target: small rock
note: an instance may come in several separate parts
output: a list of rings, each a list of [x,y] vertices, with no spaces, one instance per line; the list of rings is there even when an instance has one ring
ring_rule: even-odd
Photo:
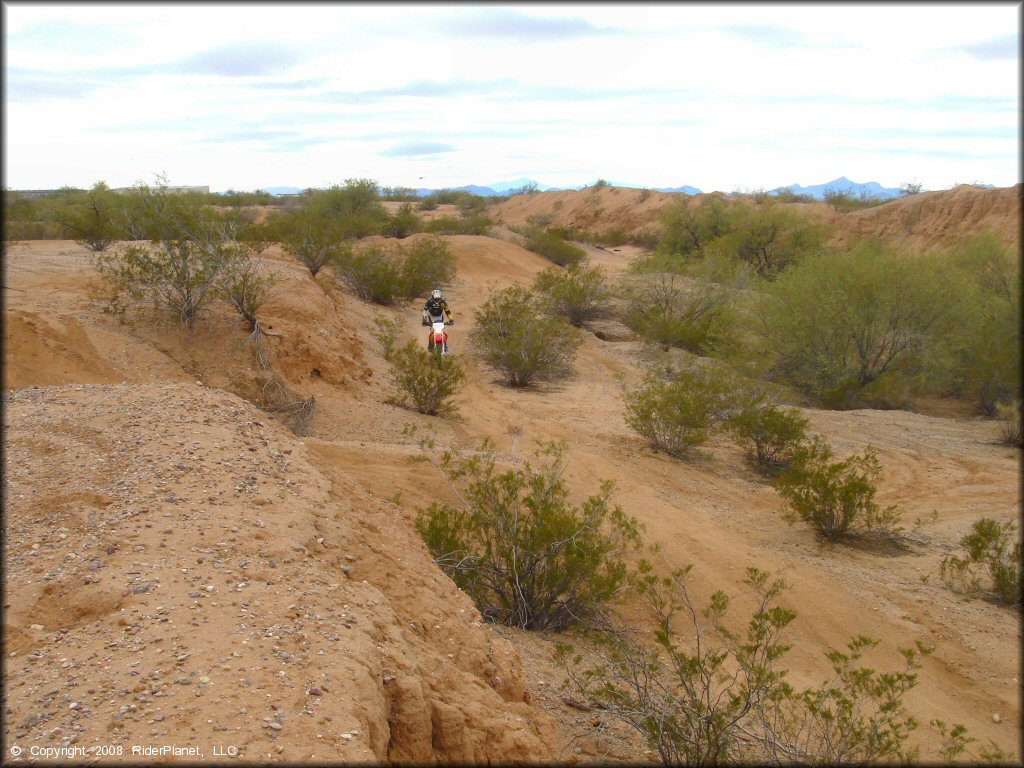
[[[309,689],[309,695],[316,696],[320,696],[322,695],[322,691],[320,688],[314,687]]]
[[[266,726],[274,730],[281,730],[283,726],[279,723],[275,722],[269,722]]]
[[[88,564],[87,568],[92,571],[98,570],[102,567],[102,563],[99,561],[92,561]]]
[[[992,716],[992,718],[993,722],[997,723],[997,724],[1001,722],[1002,718],[1000,714],[995,712]]]
[[[39,624],[32,624],[31,626],[30,624],[30,629],[39,631],[44,629],[43,625]]]
[[[70,709],[76,711],[80,709],[81,705],[77,702],[72,702],[69,706]]]
[[[210,682],[210,677],[205,675],[199,677],[199,682],[204,684]]]

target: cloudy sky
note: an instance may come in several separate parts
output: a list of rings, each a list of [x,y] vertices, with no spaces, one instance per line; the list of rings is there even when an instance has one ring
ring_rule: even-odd
[[[653,187],[689,185],[722,192],[825,182],[841,176],[891,187],[915,180],[932,190],[972,181],[1007,187],[1020,181],[1020,3],[615,5],[479,4],[51,4],[4,2],[4,185],[16,189],[88,186],[101,179],[117,187],[165,174],[171,183],[248,190],[271,186],[322,187],[349,178],[373,178],[383,184],[435,188],[530,178],[551,186],[576,186],[604,180]]]

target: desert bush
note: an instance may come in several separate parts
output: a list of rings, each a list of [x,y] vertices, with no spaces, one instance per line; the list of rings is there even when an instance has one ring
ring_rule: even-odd
[[[230,306],[248,323],[250,330],[255,332],[258,327],[257,313],[266,300],[275,282],[274,276],[267,271],[265,263],[254,257],[253,251],[236,245],[228,256],[219,284],[221,294]]]
[[[825,238],[823,229],[797,211],[778,202],[770,202],[759,206],[735,205],[729,209],[727,217],[727,231],[715,240],[716,246],[755,268],[758,274],[764,277],[774,277],[787,267],[820,250]]]
[[[666,273],[638,277],[623,284],[622,292],[628,306],[623,321],[641,337],[659,345],[666,350],[676,346],[702,355],[723,346],[730,338],[736,320],[735,305],[735,290],[731,284],[733,277],[720,269],[717,261],[706,259],[699,264],[696,276],[692,279]]]
[[[122,230],[117,221],[117,195],[104,182],[98,182],[87,192],[66,200],[66,204],[58,211],[56,218],[61,225],[72,232],[76,242],[94,252],[102,252],[122,238]]]
[[[428,415],[453,414],[456,410],[453,400],[459,393],[465,378],[464,368],[458,356],[453,354],[442,356],[431,353],[413,339],[404,345],[390,351],[386,358],[389,364],[391,379],[400,392],[399,401],[405,407],[411,402],[412,408],[420,413]]]
[[[96,254],[92,263],[102,277],[114,286],[115,292],[126,294],[134,299],[151,301],[155,309],[166,311],[186,325],[192,325],[194,321],[207,307],[216,294],[230,256],[223,249],[206,247],[192,239],[160,241],[153,244],[129,245],[112,252]]]
[[[391,237],[404,238],[416,232],[424,231],[424,224],[415,214],[410,203],[406,202],[401,205],[394,215],[389,218],[382,228],[382,234]]]
[[[277,217],[274,226],[278,231],[283,249],[305,265],[314,279],[325,267],[335,266],[351,252],[351,247],[345,240],[345,232],[337,221],[326,217],[319,217],[303,211]]]
[[[343,185],[334,185],[324,190],[307,190],[302,197],[302,211],[311,220],[324,222],[325,226],[336,231],[341,239],[354,239],[380,233],[388,220],[388,214],[381,202],[376,181],[369,179],[347,179]]]
[[[760,398],[740,410],[728,419],[728,426],[738,443],[745,447],[752,461],[762,474],[773,475],[790,464],[793,453],[807,438],[806,428],[809,422],[795,409],[783,409],[774,404],[767,404]]]
[[[435,503],[419,514],[415,524],[437,563],[473,600],[486,620],[531,630],[561,630],[596,615],[624,584],[627,571],[623,556],[640,544],[638,524],[612,503],[613,484],[604,481],[598,493],[573,506],[563,480],[565,444],[543,443],[536,458],[546,462],[536,467],[527,462],[499,472],[492,444],[486,442],[477,455],[457,461],[446,454],[442,467],[462,503],[457,507]]]
[[[1011,404],[1007,403],[1000,403],[997,410],[997,416],[1000,421],[1000,438],[1002,443],[1016,447],[1024,447],[1024,427],[1022,427],[1022,411],[1024,411],[1024,405],[1018,400]]]
[[[505,289],[492,291],[482,306],[475,312],[476,326],[471,333],[471,341],[486,363],[501,373],[507,385],[514,387],[524,387],[538,381],[551,381],[570,375],[572,368],[572,360],[581,341],[579,332],[562,319],[546,316],[540,312],[536,298],[529,290],[518,284]]]
[[[666,765],[883,763],[914,760],[918,753],[905,745],[918,723],[905,708],[904,696],[916,686],[922,658],[934,650],[918,641],[914,648],[900,649],[904,668],[880,673],[862,663],[863,654],[879,642],[863,635],[851,639],[845,651],[831,650],[826,653],[834,675],[820,685],[797,691],[788,681],[780,660],[793,647],[782,638],[797,614],[780,603],[786,583],[757,568],[748,568],[745,582],[753,591],[754,608],[743,632],[726,621],[731,599],[717,590],[700,610],[687,592],[688,567],[659,580],[646,568],[633,585],[652,609],[656,623],[653,648],[638,641],[629,632],[607,632],[594,636],[604,657],[598,665],[586,668],[568,645],[558,648],[572,687],[608,715],[638,732]],[[956,736],[963,744],[965,728],[956,725]]]
[[[447,241],[437,237],[423,237],[405,245],[401,266],[402,288],[402,297],[409,298],[423,295],[433,289],[450,282],[454,277],[456,272],[455,257]]]
[[[834,453],[827,441],[819,435],[792,451],[789,465],[772,481],[783,501],[783,517],[789,524],[802,520],[827,539],[836,540],[863,535],[893,536],[902,529],[898,526],[900,515],[895,506],[882,508],[873,500],[877,491],[875,482],[882,469],[874,449],[868,448],[863,455],[855,454],[841,461],[832,461]]]
[[[428,222],[424,226],[424,231],[435,234],[456,235],[487,235],[493,225],[493,221],[483,213],[475,213],[468,216],[459,217],[451,216],[441,216]]]
[[[855,195],[850,190],[844,191],[827,188],[823,194],[824,202],[839,213],[845,213],[879,206],[889,201],[886,199],[873,196],[864,191]]]
[[[332,265],[336,274],[362,299],[385,305],[415,297],[451,280],[454,275],[454,258],[446,242],[435,237],[416,241],[406,246],[388,243],[372,245],[352,250]]]
[[[547,312],[566,318],[573,326],[580,327],[585,321],[595,318],[605,312],[610,295],[604,270],[598,266],[590,266],[583,262],[577,262],[564,269],[557,267],[550,267],[537,275],[533,284],[533,289],[540,298],[542,305]]]
[[[729,405],[729,392],[733,389],[729,378],[714,370],[692,366],[673,372],[651,371],[637,388],[625,392],[625,421],[630,427],[647,440],[652,448],[678,458],[685,458],[693,448],[706,442],[713,430],[724,417]]]
[[[692,205],[688,198],[681,198],[667,208],[662,220],[662,234],[657,246],[659,252],[683,257],[702,256],[706,246],[729,231],[728,215],[729,205],[716,197],[702,197],[696,205]]]
[[[528,236],[523,247],[546,258],[559,266],[565,266],[583,261],[586,257],[586,252],[578,246],[566,241],[550,230],[536,232]]]
[[[393,187],[382,187],[380,191],[381,199],[389,201],[416,202],[421,198],[415,189],[402,186],[395,186]]]
[[[943,558],[941,565],[941,576],[948,585],[959,591],[971,592],[981,590],[981,571],[987,571],[991,582],[991,589],[1001,602],[1014,605],[1021,601],[1024,572],[1021,541],[1014,535],[1018,527],[1012,522],[1002,523],[989,518],[981,518],[972,525],[971,533],[963,537],[960,543],[963,556],[952,554]]]
[[[864,388],[885,376],[912,376],[921,370],[922,359],[937,339],[941,339],[957,305],[958,286],[951,285],[940,262],[925,255],[911,260],[900,254],[889,253],[870,243],[848,252],[815,255],[794,266],[766,287],[758,307],[756,328],[761,337],[762,353],[774,357],[772,372],[806,393],[819,397],[828,407],[847,407],[856,403]]]
[[[944,349],[952,351],[952,372],[953,390],[962,396],[974,399],[984,414],[995,417],[1000,403],[1010,402],[1019,397],[1021,374],[1021,351],[1020,340],[1021,318],[1021,272],[1018,257],[993,234],[985,233],[968,240],[953,252],[950,279],[961,287],[965,295],[953,330],[943,338]]]

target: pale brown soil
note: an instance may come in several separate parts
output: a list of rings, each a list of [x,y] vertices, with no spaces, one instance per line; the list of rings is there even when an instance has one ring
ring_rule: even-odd
[[[927,724],[933,718],[966,724],[971,735],[1020,759],[1019,624],[1016,611],[953,592],[939,580],[939,562],[978,517],[1018,518],[1020,453],[996,443],[996,424],[954,407],[927,411],[803,411],[841,455],[875,445],[884,466],[878,500],[899,505],[906,521],[938,515],[903,547],[822,545],[807,529],[782,522],[777,494],[751,471],[738,447],[718,436],[686,463],[652,453],[624,423],[621,385],[639,381],[648,353],[635,341],[602,341],[588,332],[570,381],[525,391],[508,390],[471,355],[458,418],[427,417],[396,407],[379,345],[369,333],[376,312],[398,318],[409,337],[421,337],[418,301],[401,308],[375,309],[309,273],[273,247],[267,257],[280,282],[261,314],[270,331],[275,364],[294,391],[317,399],[309,436],[297,437],[256,407],[255,365],[242,328],[219,309],[190,332],[138,317],[123,323],[101,311],[84,249],[70,242],[16,245],[5,255],[4,402],[4,743],[30,747],[117,745],[158,745],[199,746],[209,762],[215,745],[237,747],[247,760],[539,762],[654,759],[626,730],[569,704],[551,654],[557,638],[483,625],[475,608],[434,565],[411,525],[419,509],[451,492],[417,445],[430,434],[438,450],[471,448],[489,436],[507,456],[517,431],[520,456],[538,440],[563,439],[569,444],[567,481],[578,498],[594,492],[600,479],[615,480],[618,502],[645,525],[645,540],[662,545],[654,563],[661,572],[692,562],[692,588],[699,601],[718,588],[737,596],[736,616],[748,605],[741,582],[747,565],[777,571],[792,585],[783,602],[797,612],[785,661],[794,683],[820,683],[830,672],[823,652],[863,633],[883,641],[870,657],[879,669],[898,667],[898,649],[922,640],[936,646],[906,704],[923,725],[913,739],[928,753],[939,741]],[[458,321],[450,330],[454,352],[461,352],[487,287],[529,282],[548,262],[502,239],[463,236],[447,238],[458,258],[458,277],[446,293]],[[631,252],[594,249],[593,254],[612,274],[627,267]],[[645,622],[637,605],[625,612]]]

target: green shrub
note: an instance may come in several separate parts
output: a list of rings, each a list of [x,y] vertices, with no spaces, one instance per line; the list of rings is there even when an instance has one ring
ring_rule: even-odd
[[[763,277],[775,277],[787,267],[820,250],[825,240],[825,234],[823,229],[798,211],[777,202],[771,202],[763,205],[753,206],[739,204],[731,207],[727,215],[727,232],[715,240],[715,246],[750,265]]]
[[[95,252],[102,252],[123,237],[122,228],[118,225],[117,196],[104,182],[97,182],[88,192],[67,201],[57,215],[58,222],[66,229],[71,231],[77,243]]]
[[[828,187],[823,194],[824,202],[841,214],[878,206],[887,202],[889,200],[873,196],[864,191],[856,195],[849,191],[839,191]]]
[[[454,278],[456,271],[455,257],[447,241],[436,237],[423,237],[406,244],[403,249],[404,254],[401,260],[402,297],[409,299],[423,295],[435,288],[448,283]]]
[[[414,340],[410,340],[403,346],[392,350],[386,355],[392,381],[400,391],[400,404],[407,405],[411,401],[412,407],[420,413],[428,415],[453,414],[457,411],[452,399],[459,393],[465,378],[464,368],[458,356],[451,354],[442,356],[430,353]]]
[[[266,271],[265,263],[253,257],[251,252],[243,247],[234,246],[233,255],[226,263],[219,287],[222,296],[248,324],[251,331],[255,331],[258,326],[257,313],[266,300],[275,282],[274,276]]]
[[[697,278],[691,279],[665,273],[639,277],[623,285],[623,295],[628,303],[624,323],[643,338],[667,350],[672,347],[684,349],[700,354],[705,354],[720,347],[729,340],[736,317],[734,310],[734,291],[728,286],[717,281],[718,276],[705,269]]]
[[[538,381],[550,381],[568,376],[572,370],[572,361],[576,350],[582,340],[578,331],[561,319],[540,314],[537,300],[529,290],[518,284],[502,290],[492,291],[483,305],[475,312],[476,326],[471,333],[472,343],[478,350],[486,363],[501,373],[509,387],[524,387]]]
[[[302,197],[302,208],[304,215],[315,221],[322,222],[324,226],[336,232],[340,239],[354,239],[380,233],[388,221],[388,214],[380,199],[376,181],[369,179],[347,179],[343,185],[334,185],[324,190],[307,190]]]
[[[401,205],[394,215],[389,218],[382,228],[382,234],[391,237],[404,238],[416,232],[423,231],[424,226],[420,219],[415,214],[410,203],[406,202]]]
[[[533,284],[533,289],[541,298],[541,302],[545,310],[552,314],[563,317],[576,327],[580,327],[583,323],[600,315],[606,311],[610,295],[604,270],[597,266],[589,266],[584,262],[578,262],[564,269],[557,267],[550,267],[537,275]]]
[[[789,683],[780,659],[793,647],[782,636],[797,615],[777,600],[787,585],[756,568],[748,568],[745,582],[753,590],[754,608],[749,620],[738,626],[726,620],[731,600],[722,590],[714,593],[703,610],[696,607],[686,588],[689,567],[661,580],[650,574],[649,566],[633,584],[652,610],[656,626],[653,646],[640,642],[628,631],[593,633],[604,657],[598,665],[585,668],[569,646],[559,646],[558,657],[565,663],[570,685],[597,709],[640,733],[665,765],[792,764],[898,763],[914,761],[918,752],[905,746],[917,723],[904,706],[904,696],[917,685],[921,660],[935,650],[918,641],[914,648],[899,649],[905,663],[902,669],[880,672],[863,664],[863,654],[879,642],[861,635],[850,640],[845,651],[831,650],[826,653],[834,675],[820,685],[798,690]],[[967,741],[964,726],[955,726],[954,753]]]
[[[334,264],[335,272],[361,299],[385,305],[413,298],[451,280],[454,275],[454,257],[445,241],[434,238],[416,241],[406,246],[395,244],[378,244],[354,250]]]
[[[558,631],[595,616],[623,585],[626,577],[625,553],[639,546],[639,525],[611,503],[613,484],[602,482],[600,492],[573,507],[563,480],[565,444],[551,443],[542,446],[537,458],[548,460],[536,469],[529,463],[499,472],[492,445],[486,442],[477,455],[455,462],[449,454],[444,457],[444,471],[457,490],[462,504],[459,508],[435,503],[418,515],[416,526],[436,561],[473,600],[486,620],[526,629]]]
[[[834,454],[826,439],[816,435],[813,440],[800,446],[792,452],[789,466],[774,480],[775,487],[783,500],[783,517],[789,524],[802,519],[827,539],[834,540],[868,534],[891,536],[898,533],[900,515],[894,505],[882,509],[874,500],[877,489],[874,483],[882,469],[876,454],[870,447],[863,455],[855,454],[841,461],[832,461]]]
[[[208,306],[217,293],[219,284],[231,256],[224,249],[207,247],[193,240],[167,240],[153,244],[127,245],[115,251],[97,254],[93,260],[94,267],[118,294],[123,293],[137,300],[150,301],[155,309],[167,312],[188,327]]]
[[[961,540],[960,546],[964,556],[946,555],[941,564],[941,575],[944,581],[953,588],[962,591],[977,591],[981,589],[980,571],[987,570],[991,580],[992,590],[1001,602],[1014,605],[1021,601],[1024,566],[1021,541],[1015,537],[1016,525],[1011,522],[1003,523],[987,518],[981,518],[973,524],[971,532]]]
[[[997,415],[1000,420],[1000,438],[1002,443],[1016,447],[1024,447],[1024,429],[1022,429],[1022,412],[1024,408],[1019,400],[1011,404],[1005,403],[998,404]]]
[[[856,403],[866,386],[886,376],[899,375],[910,383],[922,370],[922,362],[954,318],[960,288],[947,279],[943,261],[923,255],[914,259],[882,250],[875,244],[866,244],[847,252],[815,255],[794,266],[766,287],[756,316],[764,356],[773,356],[773,373],[832,407],[848,407]]]
[[[546,258],[559,266],[565,266],[583,261],[586,257],[586,253],[582,248],[566,241],[551,231],[547,230],[529,236],[524,246],[525,248]]]
[[[762,474],[772,475],[789,465],[793,452],[807,439],[806,429],[809,422],[795,409],[784,410],[773,404],[768,404],[758,401],[747,406],[729,418],[728,425],[738,443],[746,448],[751,459]]]
[[[650,371],[640,386],[625,393],[625,418],[627,425],[647,440],[654,450],[663,451],[674,457],[683,458],[695,447],[707,441],[716,425],[725,417],[731,385],[727,378],[716,372],[693,366],[673,373]]]
[[[667,208],[662,220],[662,234],[657,246],[659,252],[683,257],[702,256],[707,245],[725,234],[729,231],[728,213],[729,204],[715,197],[706,196],[699,199],[696,205],[691,204],[691,199],[684,196]]]
[[[279,234],[284,250],[294,256],[309,269],[311,276],[315,278],[324,267],[337,266],[338,262],[350,254],[352,248],[345,240],[343,228],[334,220],[323,217],[317,217],[305,212],[277,216],[274,226]]]
[[[457,235],[487,235],[493,225],[492,220],[484,214],[476,213],[464,217],[442,216],[427,222],[424,226],[424,230],[434,234]]]
[[[952,253],[955,269],[949,277],[963,288],[966,295],[954,330],[943,339],[944,348],[952,350],[953,388],[958,394],[975,399],[984,414],[995,416],[1000,403],[1012,401],[1018,397],[1022,370],[1020,339],[1021,317],[1021,274],[1018,257],[993,234],[985,233],[968,240]]]

